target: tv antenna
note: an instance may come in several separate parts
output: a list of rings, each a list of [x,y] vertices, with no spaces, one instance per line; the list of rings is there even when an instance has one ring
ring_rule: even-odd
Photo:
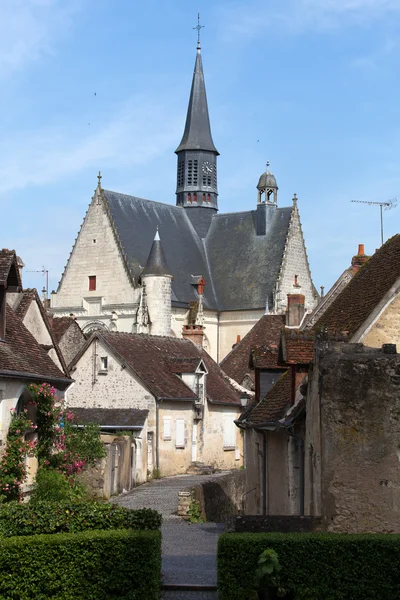
[[[353,200],[350,202],[357,203],[361,203],[369,205],[379,206],[380,210],[380,214],[381,236],[381,245],[383,245],[383,208],[386,210],[390,210],[397,206],[397,196],[389,200],[381,202],[365,201],[361,201]]]
[[[42,291],[43,295],[45,295],[45,299],[47,300],[48,296],[48,277],[49,271],[43,266],[41,270],[28,270],[25,272],[34,273],[42,273],[46,278],[46,284]]]

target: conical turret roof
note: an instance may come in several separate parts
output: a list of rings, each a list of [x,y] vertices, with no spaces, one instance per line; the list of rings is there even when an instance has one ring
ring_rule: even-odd
[[[219,153],[216,148],[212,139],[208,109],[203,69],[200,48],[198,47],[188,109],[184,133],[180,144],[175,152],[177,153],[186,150],[202,150],[214,152],[218,155]]]
[[[160,237],[157,229],[153,243],[151,247],[147,262],[141,274],[141,277],[148,275],[157,275],[155,276],[171,275],[166,260],[161,243]]]

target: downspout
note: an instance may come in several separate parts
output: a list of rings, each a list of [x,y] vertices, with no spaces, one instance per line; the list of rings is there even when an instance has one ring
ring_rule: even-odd
[[[156,468],[159,473],[160,469],[159,450],[159,400],[156,399]]]
[[[220,335],[219,331],[220,327],[220,313],[221,312],[217,311],[217,359],[216,361],[218,365],[219,363],[219,353],[220,355],[219,348],[219,343]]]
[[[300,492],[299,505],[299,512],[300,516],[304,516],[304,496],[305,492],[304,463],[304,442],[301,436],[295,434],[288,429],[287,430],[288,434],[296,440],[297,447],[298,461],[299,483]]]
[[[268,462],[267,451],[267,433],[263,430],[263,450],[262,463],[263,485],[263,493],[262,508],[262,512],[263,516],[267,516],[267,508],[268,486],[267,475],[268,471],[268,467],[267,460]]]

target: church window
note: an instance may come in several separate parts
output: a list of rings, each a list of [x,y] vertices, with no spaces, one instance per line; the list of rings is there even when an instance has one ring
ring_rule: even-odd
[[[207,202],[210,203],[211,202],[211,198],[210,194],[207,194]]]
[[[190,203],[191,203],[191,194],[189,193],[187,197],[187,202]]]
[[[95,244],[96,243],[96,239],[93,239],[93,243]]]
[[[198,183],[198,160],[194,160],[193,163],[193,185],[197,185]]]
[[[197,195],[195,192],[193,195],[193,202],[196,202],[197,204]]]
[[[204,192],[202,198],[204,204],[206,201],[206,195]]]
[[[189,160],[188,163],[187,180],[187,184],[189,185],[193,185],[193,160]]]
[[[92,276],[94,275],[90,276],[89,277],[89,291],[95,291],[96,289],[96,276]]]

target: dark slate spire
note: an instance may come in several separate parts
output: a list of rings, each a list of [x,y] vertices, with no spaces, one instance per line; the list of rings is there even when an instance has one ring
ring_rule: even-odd
[[[187,115],[184,133],[180,144],[175,152],[178,153],[184,150],[198,150],[209,151],[219,155],[212,139],[208,109],[200,46],[198,42],[197,52]]]
[[[160,238],[159,233],[157,228],[153,243],[148,257],[146,265],[141,273],[141,277],[146,276],[171,276],[162,247]]]

